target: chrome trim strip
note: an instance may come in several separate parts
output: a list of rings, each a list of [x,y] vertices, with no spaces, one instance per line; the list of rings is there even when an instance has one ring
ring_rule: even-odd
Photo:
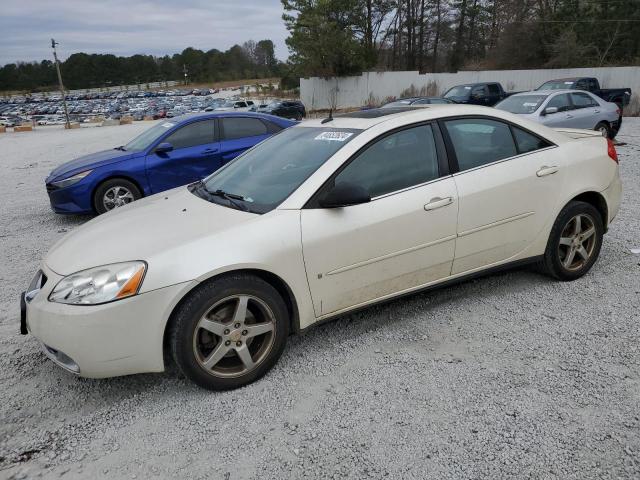
[[[455,240],[456,235],[451,235],[434,241],[412,247],[399,251],[376,257],[350,265],[338,268],[326,273],[326,275],[332,275],[337,274],[374,263],[408,253],[432,246],[452,240]]]
[[[484,230],[507,223],[521,219],[536,214],[532,211],[503,219],[492,223],[477,227],[458,233],[458,237],[462,237],[468,235]]]

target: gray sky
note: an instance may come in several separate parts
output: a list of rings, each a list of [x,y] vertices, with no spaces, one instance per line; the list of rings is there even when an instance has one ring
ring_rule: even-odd
[[[59,53],[61,60],[76,52],[128,55],[139,53],[158,55],[178,53],[189,46],[205,50],[216,48],[222,51],[248,40],[272,39],[276,46],[276,57],[286,59],[288,53],[284,40],[288,36],[281,17],[283,10],[279,0],[31,0],[3,1],[0,10],[0,65],[21,60],[27,61],[51,59],[50,37],[60,42]]]

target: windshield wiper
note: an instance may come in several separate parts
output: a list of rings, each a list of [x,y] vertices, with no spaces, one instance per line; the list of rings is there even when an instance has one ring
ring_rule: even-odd
[[[116,147],[113,149],[117,150],[126,151],[126,148],[125,147],[121,145],[121,146]]]
[[[248,211],[248,208],[244,204],[238,203],[238,200],[245,201],[245,199],[243,196],[226,192],[220,189],[215,190],[213,191],[209,190],[203,182],[202,184],[205,191],[211,195],[220,197],[225,199],[229,201],[233,205],[237,208],[244,211]]]

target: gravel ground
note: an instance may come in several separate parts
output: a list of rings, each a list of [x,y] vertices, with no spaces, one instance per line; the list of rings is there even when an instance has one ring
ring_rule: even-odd
[[[368,478],[436,479],[453,478],[539,478],[543,479],[640,478],[640,280],[640,256],[629,252],[640,243],[640,119],[626,119],[619,140],[629,143],[618,148],[625,191],[622,208],[605,240],[600,259],[587,276],[573,283],[559,283],[523,268],[429,293],[419,294],[325,324],[300,337],[291,338],[283,358],[266,378],[240,390],[222,393],[206,392],[171,374],[150,374],[103,380],[76,379],[45,359],[33,338],[18,335],[18,294],[28,283],[47,249],[66,232],[83,223],[87,218],[55,216],[50,210],[42,180],[51,168],[75,156],[123,143],[149,124],[74,130],[43,129],[30,133],[0,135],[0,162],[5,173],[0,178],[0,478],[205,478],[209,479]]]

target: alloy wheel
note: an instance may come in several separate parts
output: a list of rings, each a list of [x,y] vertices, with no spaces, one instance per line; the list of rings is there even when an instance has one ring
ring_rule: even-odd
[[[121,186],[115,186],[110,188],[104,193],[102,200],[104,208],[108,211],[121,206],[125,205],[134,201],[135,200],[133,194],[130,190],[125,187]]]
[[[266,358],[274,343],[276,324],[274,314],[266,303],[257,297],[249,295],[234,295],[221,300],[208,309],[198,322],[193,334],[193,351],[198,364],[211,375],[218,377],[236,377],[244,375],[254,369]]]
[[[593,219],[589,214],[581,213],[571,218],[564,227],[561,235],[558,247],[558,252],[561,264],[566,270],[573,271],[579,270],[586,265],[593,255],[596,244],[596,227]]]

